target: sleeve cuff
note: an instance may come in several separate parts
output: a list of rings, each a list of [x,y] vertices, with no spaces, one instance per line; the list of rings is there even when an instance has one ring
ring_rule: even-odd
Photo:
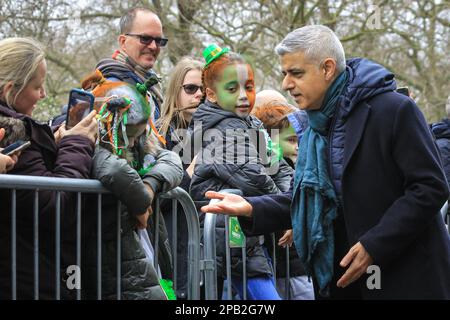
[[[152,189],[155,195],[156,196],[159,192],[160,194],[161,188],[162,190],[159,180],[156,179],[152,177],[147,177],[143,179],[143,182],[149,185]]]

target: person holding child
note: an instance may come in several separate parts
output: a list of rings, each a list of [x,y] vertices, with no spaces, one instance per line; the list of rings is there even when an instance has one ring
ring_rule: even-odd
[[[168,297],[174,298],[171,286],[172,278],[172,259],[165,224],[161,216],[159,227],[147,219],[152,213],[152,202],[157,192],[165,192],[177,186],[182,176],[180,159],[171,152],[161,148],[156,137],[150,129],[149,120],[151,116],[151,108],[146,98],[146,88],[141,91],[137,87],[125,82],[106,80],[98,70],[83,81],[83,89],[92,89],[92,94],[104,102],[96,106],[99,115],[100,133],[99,145],[95,152],[92,171],[93,177],[101,181],[104,186],[112,192],[113,196],[105,196],[102,202],[103,217],[102,222],[103,238],[102,259],[102,296],[107,299],[116,299],[116,252],[117,208],[115,198],[122,202],[121,211],[121,274],[121,299],[164,300]],[[88,246],[87,263],[88,277],[86,283],[90,298],[97,292],[90,286],[96,282],[96,252],[93,246]],[[153,267],[154,245],[151,239],[154,232],[159,232],[159,262],[157,270]],[[97,234],[92,231],[93,236],[86,243],[95,243]],[[160,161],[161,157],[169,158],[171,165],[168,171],[168,161]],[[97,224],[93,221],[91,227]]]

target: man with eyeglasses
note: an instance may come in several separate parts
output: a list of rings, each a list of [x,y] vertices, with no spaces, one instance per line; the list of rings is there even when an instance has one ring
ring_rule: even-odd
[[[160,107],[163,101],[162,91],[159,85],[159,78],[152,69],[158,57],[161,48],[167,44],[168,40],[163,36],[162,25],[158,16],[147,8],[132,8],[120,18],[120,34],[118,38],[119,48],[110,58],[101,60],[96,67],[109,80],[126,82],[138,87],[140,92],[145,84],[147,95],[151,108],[153,122],[160,117]],[[152,170],[146,173],[143,180],[151,197],[151,203],[156,195],[166,192],[178,186],[183,176],[183,170],[181,160],[177,154],[164,148],[159,150],[155,156],[155,164]],[[171,253],[168,249],[168,236],[164,221],[161,219],[157,232],[159,233],[159,265],[161,276],[165,279],[172,279]],[[135,288],[137,298],[141,299],[145,298],[145,288]],[[142,257],[143,249],[150,245],[141,238],[141,249],[134,251]],[[150,234],[154,234],[155,225],[146,229]],[[125,282],[123,290],[134,290],[128,287],[129,283]],[[142,215],[143,219],[147,219],[149,215]],[[149,235],[149,239],[153,239],[153,235]],[[122,275],[129,271],[123,270]],[[150,251],[146,250],[146,253],[151,255]]]
[[[162,91],[158,83],[160,79],[152,69],[157,59],[162,47],[166,46],[168,39],[164,38],[161,21],[157,15],[148,9],[139,7],[131,9],[121,17],[120,21],[119,50],[116,50],[111,58],[101,60],[98,64],[96,68],[100,70],[107,79],[112,80],[124,81],[134,85],[138,83],[147,85],[154,120],[158,119],[160,115],[160,107],[163,101]]]

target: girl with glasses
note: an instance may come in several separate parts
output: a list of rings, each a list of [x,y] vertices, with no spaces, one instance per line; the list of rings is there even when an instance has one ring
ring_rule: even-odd
[[[165,100],[161,109],[161,117],[158,122],[160,129],[160,133],[167,136],[165,141],[168,141],[167,148],[172,149],[176,141],[172,141],[171,135],[177,140],[176,135],[172,133],[175,129],[187,129],[193,114],[200,103],[203,96],[202,87],[202,79],[201,77],[203,64],[201,62],[189,57],[183,57],[177,64],[171,73],[168,86],[165,93]]]
[[[165,99],[161,109],[161,117],[158,119],[157,126],[161,135],[165,136],[166,142],[166,148],[173,151],[180,150],[178,153],[183,161],[184,175],[180,186],[188,192],[191,178],[191,174],[189,174],[193,168],[192,160],[194,155],[193,149],[188,147],[189,152],[182,152],[187,149],[179,148],[182,137],[188,138],[190,135],[188,128],[193,114],[202,100],[203,94],[202,89],[202,73],[203,63],[190,57],[183,57],[176,65],[172,71],[165,94]],[[187,299],[187,225],[182,206],[178,205],[177,226],[177,266],[176,289],[177,299]],[[168,231],[171,232],[172,228],[172,206],[171,201],[161,201],[161,207],[163,214],[168,213],[163,217],[167,223]],[[184,146],[188,146],[187,142]]]

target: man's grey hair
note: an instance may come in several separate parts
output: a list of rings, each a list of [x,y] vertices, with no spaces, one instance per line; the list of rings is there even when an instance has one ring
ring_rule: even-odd
[[[275,52],[280,56],[288,53],[303,52],[307,59],[314,61],[318,64],[322,63],[325,59],[330,58],[334,59],[336,62],[336,67],[338,72],[344,71],[346,66],[345,59],[345,53],[342,44],[334,32],[328,27],[321,25],[309,25],[297,29],[287,34],[287,35],[275,48]]]
[[[147,12],[152,13],[156,15],[154,12],[147,8],[143,7],[136,7],[127,11],[120,19],[119,25],[120,27],[120,34],[125,34],[131,32],[133,25],[135,19],[138,12]]]
[[[450,94],[447,99],[446,106],[446,113],[449,118],[450,118]]]

